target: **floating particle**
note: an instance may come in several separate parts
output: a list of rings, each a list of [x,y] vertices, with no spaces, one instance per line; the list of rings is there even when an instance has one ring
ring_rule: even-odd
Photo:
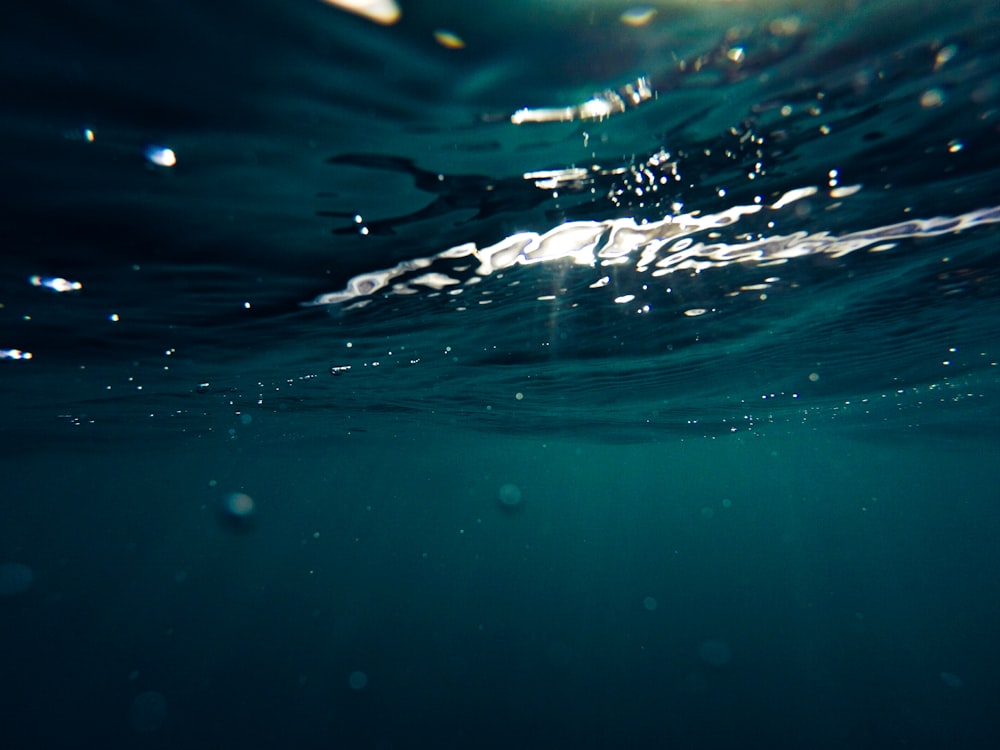
[[[942,106],[945,101],[945,97],[944,92],[940,89],[935,88],[925,91],[920,98],[920,103],[923,108],[933,108]]]
[[[169,168],[175,166],[177,162],[176,154],[172,149],[160,146],[151,146],[146,149],[145,154],[146,158],[152,163],[158,166]]]
[[[438,44],[448,49],[462,49],[466,46],[463,39],[453,32],[443,29],[439,29],[434,31],[433,35]]]
[[[957,45],[951,44],[953,45],[948,45],[939,50],[935,58],[934,71],[939,70],[942,66],[955,57],[958,51]]]
[[[77,291],[82,290],[82,283],[65,279],[60,277],[45,277],[38,275],[33,275],[29,277],[29,282],[32,286],[46,288],[59,293]]]

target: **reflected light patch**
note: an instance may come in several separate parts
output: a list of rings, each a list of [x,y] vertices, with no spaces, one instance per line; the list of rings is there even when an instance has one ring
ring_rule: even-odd
[[[432,256],[406,260],[391,268],[359,274],[348,281],[343,290],[319,295],[306,305],[350,304],[348,309],[365,305],[376,295],[401,295],[448,289],[448,294],[457,294],[491,275],[512,267],[558,262],[589,266],[634,264],[637,286],[645,283],[642,277],[659,278],[679,272],[694,273],[738,263],[772,265],[807,256],[839,257],[862,250],[882,251],[900,239],[954,234],[980,226],[1000,223],[1000,206],[978,209],[961,215],[914,219],[833,236],[828,231],[765,235],[745,235],[736,242],[719,242],[718,230],[731,230],[741,218],[766,210],[763,205],[736,205],[716,214],[691,213],[666,216],[660,220],[637,222],[631,218],[565,222],[543,233],[519,232],[484,248],[470,242],[441,251]],[[818,192],[815,186],[787,191],[770,209]],[[712,310],[692,307],[683,313],[688,317],[697,317]],[[626,303],[627,289],[616,292],[616,302]],[[603,275],[590,288],[605,287],[609,278]],[[615,286],[620,288],[626,277],[620,272]],[[544,301],[557,299],[555,294],[535,297]]]
[[[596,98],[583,103],[580,107],[580,117],[583,119],[603,119],[612,113],[612,102],[605,99]]]
[[[0,359],[25,360],[30,360],[33,356],[31,352],[28,352],[17,349],[0,349]]]
[[[176,165],[177,159],[174,151],[169,148],[157,146],[150,146],[145,153],[147,159],[152,163],[158,166],[165,167],[172,167]]]
[[[59,293],[77,291],[82,290],[82,283],[58,277],[44,277],[37,275],[33,275],[29,277],[29,282],[32,286],[46,288]]]
[[[793,189],[786,192],[776,201],[771,206],[772,209],[776,210],[796,201],[809,197],[816,194],[819,190],[814,186],[811,186],[803,188]]]
[[[450,31],[439,29],[434,32],[434,37],[438,44],[448,49],[463,49],[466,43],[456,34]]]
[[[839,198],[848,197],[860,191],[862,187],[861,185],[852,185],[848,186],[842,186],[830,190],[830,196],[833,198]]]
[[[654,97],[654,92],[647,78],[640,77],[616,89],[608,89],[596,94],[586,101],[572,106],[539,108],[524,108],[511,115],[511,122],[516,125],[528,123],[563,122],[578,120],[601,120],[613,115],[622,113]]]
[[[627,26],[636,27],[644,26],[651,22],[657,13],[657,9],[647,6],[638,6],[629,9],[622,13],[620,17],[620,21]]]
[[[391,25],[397,22],[401,16],[401,11],[395,0],[321,0],[321,2],[354,14],[383,25]]]
[[[945,95],[942,89],[937,88],[933,88],[924,92],[920,98],[920,103],[923,108],[934,108],[942,106],[945,102]]]

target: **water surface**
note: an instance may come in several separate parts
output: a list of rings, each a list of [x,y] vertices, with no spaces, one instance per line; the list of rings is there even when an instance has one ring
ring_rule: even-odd
[[[305,747],[521,747],[764,744],[789,747],[993,746],[997,738],[996,488],[990,459],[998,451],[1000,10],[991,2],[663,2],[640,7],[608,2],[404,3],[391,24],[317,0],[280,3],[70,3],[12,11],[0,35],[5,266],[0,276],[1,471],[0,586],[4,746],[296,744]]]

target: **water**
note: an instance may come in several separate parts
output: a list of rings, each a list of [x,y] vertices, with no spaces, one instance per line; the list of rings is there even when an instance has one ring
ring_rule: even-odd
[[[316,0],[276,4],[74,3],[11,12],[2,32],[0,163],[4,163],[4,269],[0,277],[0,472],[0,639],[0,743],[17,748],[80,744],[218,747],[240,742],[355,747],[723,746],[753,738],[780,747],[993,746],[997,739],[996,479],[999,338],[1000,8],[987,2],[666,2],[643,7],[601,2],[411,3],[386,25]]]

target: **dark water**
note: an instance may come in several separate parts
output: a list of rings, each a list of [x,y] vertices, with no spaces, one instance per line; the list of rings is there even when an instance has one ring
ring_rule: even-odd
[[[208,747],[993,747],[1000,738],[1000,601],[996,461],[1000,393],[1000,6],[987,2],[665,2],[642,7],[606,2],[411,3],[387,26],[313,0],[276,3],[56,3],[7,11],[0,35],[3,268],[0,279],[0,747]]]

